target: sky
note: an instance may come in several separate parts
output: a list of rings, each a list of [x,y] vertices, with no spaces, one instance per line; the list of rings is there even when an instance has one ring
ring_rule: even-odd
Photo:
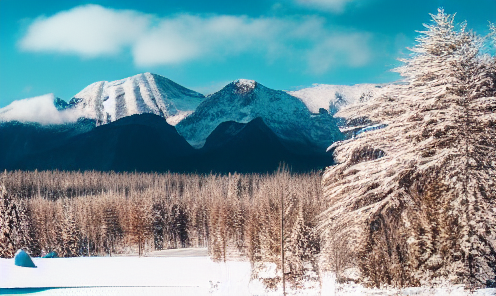
[[[89,84],[102,80],[113,81],[146,72],[156,73],[203,94],[213,93],[231,81],[242,78],[255,80],[272,89],[293,90],[310,86],[315,83],[333,84],[386,83],[400,79],[399,75],[389,70],[402,64],[397,59],[407,57],[410,52],[405,48],[413,46],[423,23],[429,23],[431,14],[442,6],[448,14],[456,13],[456,22],[468,21],[468,27],[481,34],[488,33],[488,20],[496,24],[496,0],[259,0],[241,1],[209,0],[114,1],[106,0],[41,1],[37,0],[0,0],[0,109],[15,100],[51,94],[67,101]]]

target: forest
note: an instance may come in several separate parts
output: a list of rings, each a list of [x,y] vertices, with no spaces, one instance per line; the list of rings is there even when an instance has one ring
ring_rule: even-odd
[[[467,29],[467,23],[455,24],[454,17],[440,9],[421,33],[411,55],[397,71],[405,78],[402,82],[385,87],[381,95],[342,109],[335,115],[344,118],[348,127],[357,122],[382,123],[383,128],[362,133],[353,138],[333,144],[331,148],[336,164],[323,173],[294,174],[283,168],[271,174],[177,174],[42,171],[5,171],[0,178],[0,257],[12,257],[18,248],[24,248],[35,257],[55,250],[61,256],[112,256],[118,254],[145,254],[150,251],[171,248],[206,247],[213,260],[223,261],[232,258],[242,258],[252,263],[254,278],[266,262],[275,263],[281,269],[281,244],[286,255],[284,266],[286,279],[296,287],[311,277],[318,279],[320,270],[329,269],[336,273],[338,281],[345,279],[344,269],[358,269],[363,284],[374,287],[391,286],[408,287],[448,282],[473,288],[496,287],[496,116],[496,28],[491,23],[487,36],[481,36]],[[277,286],[281,278],[265,279],[269,286]]]
[[[280,267],[281,237],[281,200],[284,206],[284,244],[286,259],[287,280],[297,285],[309,274],[308,269],[317,271],[317,256],[320,251],[320,238],[316,230],[318,214],[325,209],[325,201],[321,198],[320,173],[294,174],[282,169],[272,174],[235,174],[223,175],[121,173],[44,171],[38,172],[13,171],[3,173],[0,206],[3,227],[0,237],[0,256],[11,258],[19,248],[24,248],[33,256],[39,256],[55,250],[62,257],[85,256],[105,256],[133,254],[143,255],[150,251],[172,248],[199,247],[208,247],[209,255],[215,260],[239,259],[248,260],[255,266],[259,263],[274,262]],[[281,279],[272,279],[269,285],[275,285]]]

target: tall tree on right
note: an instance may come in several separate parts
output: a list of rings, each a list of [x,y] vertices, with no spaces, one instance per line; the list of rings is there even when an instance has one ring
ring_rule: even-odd
[[[356,266],[360,269],[363,282],[373,286],[389,285],[406,286],[448,281],[467,284],[472,287],[492,286],[496,278],[496,168],[496,66],[495,57],[484,52],[491,36],[481,37],[468,30],[466,24],[456,25],[452,16],[439,9],[420,36],[410,58],[403,60],[405,64],[397,70],[405,79],[405,85],[392,86],[382,95],[360,105],[351,107],[356,114],[365,115],[373,122],[386,123],[387,127],[381,130],[364,133],[355,139],[338,145],[334,152],[338,165],[329,168],[324,175],[324,193],[330,204],[321,222],[329,241],[343,238],[343,244],[351,249]]]

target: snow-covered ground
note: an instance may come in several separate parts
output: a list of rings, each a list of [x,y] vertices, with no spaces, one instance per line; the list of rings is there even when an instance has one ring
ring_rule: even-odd
[[[214,262],[207,257],[88,257],[47,259],[43,258],[32,258],[38,268],[26,268],[14,266],[14,259],[0,259],[0,295],[26,293],[34,295],[195,295],[281,295],[281,290],[267,291],[259,281],[251,279],[251,267],[249,262],[242,261]],[[426,295],[496,295],[496,289],[489,289],[479,290],[471,294],[459,286],[450,286],[438,288],[410,288],[402,290],[388,289],[367,289],[359,285],[351,284],[337,285],[332,274],[325,274],[321,283],[310,289],[295,291],[288,290],[288,295]],[[50,288],[37,290],[7,289],[7,288]]]

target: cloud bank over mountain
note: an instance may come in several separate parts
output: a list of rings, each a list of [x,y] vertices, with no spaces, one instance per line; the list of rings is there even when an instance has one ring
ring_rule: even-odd
[[[84,5],[49,16],[41,16],[32,21],[18,45],[24,51],[68,54],[88,58],[119,55],[129,49],[135,66],[140,67],[180,64],[200,60],[221,60],[227,57],[245,54],[257,54],[270,61],[283,58],[292,58],[307,65],[309,71],[315,73],[325,72],[337,63],[353,67],[366,66],[372,59],[372,53],[367,32],[346,32],[335,28],[331,30],[327,28],[324,18],[314,16],[290,18],[274,17],[257,17],[217,15],[198,15],[184,14],[162,17],[133,10],[118,10],[95,5]],[[333,7],[341,7],[347,1],[331,1]]]
[[[36,122],[44,125],[53,124],[60,124],[77,121],[81,114],[72,110],[66,110],[60,111],[55,107],[53,94],[47,94],[41,96],[19,100],[13,102],[4,108],[0,108],[0,122],[5,121]]]

